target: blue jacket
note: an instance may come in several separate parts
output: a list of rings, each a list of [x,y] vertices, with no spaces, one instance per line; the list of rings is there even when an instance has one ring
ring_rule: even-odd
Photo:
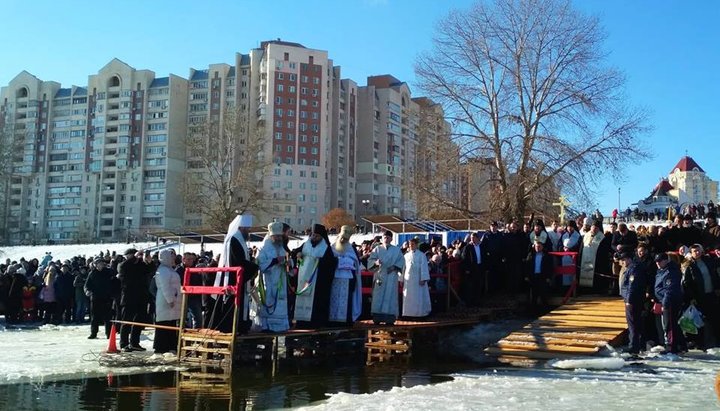
[[[669,261],[664,269],[658,269],[655,281],[654,289],[656,301],[660,303],[665,307],[675,307],[679,308],[682,303],[682,299],[683,295],[681,282],[682,276],[678,266],[675,262]]]
[[[637,262],[632,261],[625,272],[621,286],[621,295],[626,303],[635,304],[642,304],[645,298],[646,284],[645,274],[641,266],[636,263]]]

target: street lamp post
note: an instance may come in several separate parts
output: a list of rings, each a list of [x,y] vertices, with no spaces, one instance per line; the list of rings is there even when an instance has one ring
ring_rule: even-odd
[[[32,244],[35,245],[36,245],[37,240],[36,239],[36,233],[37,229],[38,221],[33,220],[31,223],[33,227],[33,235]]]
[[[126,241],[129,245],[130,241],[130,230],[133,218],[132,216],[127,216],[125,217],[126,223]]]
[[[363,204],[365,210],[365,214],[367,214],[369,209],[370,201],[369,199],[364,199],[360,202]],[[367,232],[367,224],[365,227],[365,232]]]

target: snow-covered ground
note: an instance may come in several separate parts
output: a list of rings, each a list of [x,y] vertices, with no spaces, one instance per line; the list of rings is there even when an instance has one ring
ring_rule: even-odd
[[[78,378],[84,376],[105,376],[110,373],[117,374],[129,374],[174,369],[174,359],[161,360],[156,357],[155,365],[145,366],[104,366],[100,364],[101,356],[106,356],[110,354],[101,354],[108,348],[108,340],[101,336],[93,341],[86,338],[90,333],[90,325],[73,325],[65,326],[45,325],[40,327],[14,328],[6,329],[0,322],[0,384],[27,382],[42,382]],[[145,330],[141,338],[141,345],[149,350],[143,357],[149,357],[152,350],[152,331]],[[108,357],[103,357],[104,362],[113,361]],[[138,358],[135,363],[141,363]]]
[[[22,256],[27,260],[34,258],[42,260],[46,252],[50,252],[54,260],[59,260],[71,259],[75,256],[94,256],[107,251],[121,253],[131,247],[140,250],[156,248],[156,242],[141,242],[132,244],[122,243],[104,243],[69,245],[48,245],[0,247],[0,259],[3,263],[8,257],[11,261],[18,261]],[[166,246],[174,248],[178,253],[191,252],[200,253],[201,244],[179,244],[175,242],[168,242]],[[216,254],[221,252],[223,247],[222,243],[208,243],[204,245],[206,251],[212,251]],[[356,235],[352,236],[350,241],[358,244],[367,239],[372,239],[376,234]],[[289,245],[291,249],[299,246],[306,238],[299,240],[291,240]],[[250,247],[254,246],[261,247],[263,242],[249,242]],[[336,236],[331,235],[329,240],[333,242]]]

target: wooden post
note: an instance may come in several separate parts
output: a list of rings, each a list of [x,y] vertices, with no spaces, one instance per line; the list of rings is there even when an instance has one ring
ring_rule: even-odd
[[[181,312],[179,327],[177,347],[177,354],[178,360],[181,360],[182,356],[183,332],[185,325],[186,316],[187,308],[187,302],[188,296],[186,293],[182,293]]]

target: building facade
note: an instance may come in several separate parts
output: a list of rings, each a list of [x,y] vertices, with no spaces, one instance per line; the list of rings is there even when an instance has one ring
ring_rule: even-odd
[[[390,75],[367,77],[367,85],[359,88],[359,118],[358,128],[357,193],[356,206],[360,214],[391,214],[414,219],[417,215],[416,199],[408,195],[408,189],[415,171],[418,140],[419,110],[418,104],[412,100],[410,88],[407,84]]]
[[[6,240],[12,244],[39,240],[61,242],[120,239],[142,237],[146,231],[180,223],[182,218],[182,203],[177,193],[166,188],[180,183],[184,171],[185,153],[180,149],[184,138],[186,117],[187,81],[177,76],[158,78],[149,70],[137,70],[115,58],[96,74],[89,76],[88,87],[61,88],[57,82],[44,82],[25,72],[21,73],[0,91],[0,103],[5,130],[12,130],[13,140],[22,142],[23,152],[14,158],[12,172],[5,196],[6,217],[2,229]]]
[[[389,75],[368,77],[367,86],[359,87],[352,79],[343,79],[340,67],[334,65],[327,52],[279,40],[265,41],[247,54],[236,53],[234,61],[190,70],[187,79],[174,75],[159,78],[151,70],[138,70],[115,58],[88,79],[87,85],[64,88],[57,82],[43,81],[24,71],[0,90],[0,141],[13,147],[7,178],[0,179],[0,243],[108,241],[142,238],[155,231],[178,231],[209,227],[207,214],[187,197],[189,181],[202,181],[201,177],[230,178],[252,157],[259,159],[254,185],[228,194],[239,210],[254,212],[260,225],[273,220],[284,222],[301,232],[319,221],[331,208],[342,208],[354,218],[364,214],[393,214],[415,219],[422,197],[411,185],[438,177],[438,164],[455,161],[460,168],[456,149],[449,158],[430,155],[427,149],[452,143],[440,107],[426,99],[413,99],[408,85]],[[460,200],[459,180],[440,184],[446,198]],[[243,208],[242,202],[258,192],[263,196],[257,207]],[[225,163],[213,177],[207,166]]]

